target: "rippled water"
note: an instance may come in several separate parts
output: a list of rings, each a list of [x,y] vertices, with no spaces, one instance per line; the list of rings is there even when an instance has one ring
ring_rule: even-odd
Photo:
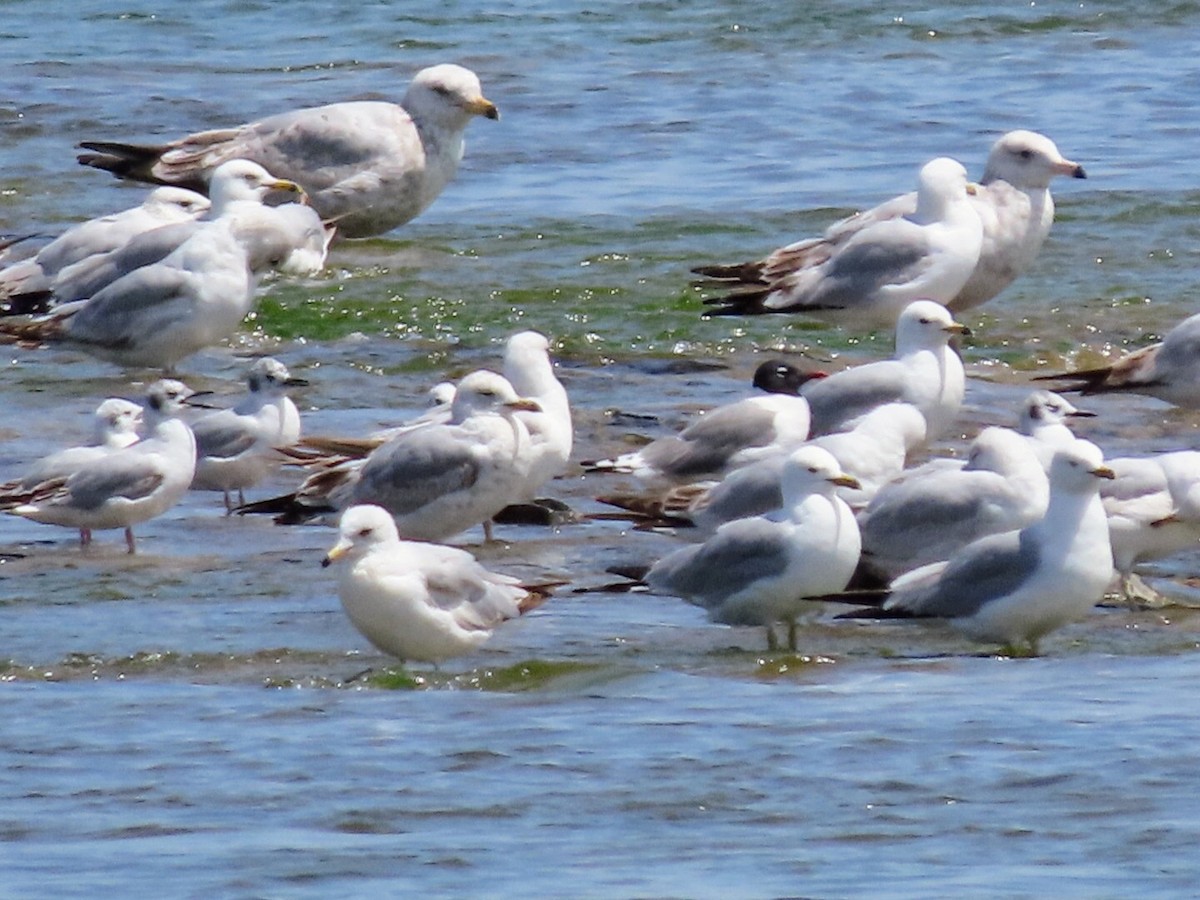
[[[140,554],[129,559],[111,533],[84,554],[65,531],[0,519],[0,598],[5,714],[0,736],[0,892],[15,896],[163,891],[209,896],[365,896],[386,893],[710,896],[803,894],[1174,895],[1195,890],[1197,727],[1185,700],[1197,667],[1200,615],[1106,609],[1048,639],[1041,660],[999,660],[937,628],[815,620],[803,633],[802,656],[761,653],[762,634],[710,626],[699,611],[668,597],[563,593],[444,671],[392,672],[347,623],[319,561],[331,532],[222,517],[214,496],[198,495],[139,531]],[[1151,340],[1193,311],[1200,237],[1198,4],[938,2],[913,10],[864,2],[567,4],[358,4],[2,2],[0,231],[47,230],[137,202],[140,191],[72,164],[79,138],[173,136],[290,107],[361,96],[398,96],[415,68],[450,59],[475,68],[504,119],[472,124],[461,175],[422,218],[384,238],[338,248],[322,277],[273,286],[245,335],[182,366],[193,386],[234,391],[246,353],[270,350],[313,383],[301,396],[309,432],[353,433],[401,418],[439,376],[495,364],[500,343],[517,327],[550,333],[580,417],[580,459],[619,447],[632,428],[605,415],[613,408],[659,416],[646,434],[677,427],[689,411],[740,396],[763,349],[804,350],[834,366],[887,353],[890,337],[845,334],[799,320],[703,321],[686,270],[697,263],[752,257],[910,186],[922,161],[950,153],[978,172],[995,135],[1018,126],[1048,132],[1091,179],[1057,185],[1058,223],[1035,269],[969,321],[978,336],[963,351],[973,378],[962,433],[1009,419],[1032,370],[1097,360]],[[7,350],[0,385],[5,478],[77,433],[100,397],[138,391],[129,374],[70,353]],[[557,529],[501,528],[502,544],[471,548],[504,571],[596,585],[611,562],[654,558],[673,538],[594,523]],[[1147,399],[1098,399],[1087,433],[1113,454],[1195,446],[1196,417]],[[1190,598],[1195,555],[1153,566],[1158,584]],[[552,491],[585,512],[612,483],[571,477]]]

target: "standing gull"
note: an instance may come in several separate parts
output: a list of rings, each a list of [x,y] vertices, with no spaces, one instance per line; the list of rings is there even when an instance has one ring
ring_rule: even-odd
[[[445,540],[482,522],[487,539],[491,539],[490,518],[520,497],[531,462],[529,432],[515,414],[536,409],[536,402],[518,396],[506,378],[483,369],[465,376],[459,383],[452,406],[452,417],[449,423],[434,423],[399,434],[363,459],[344,459],[320,463],[295,493],[248,505],[238,510],[244,513],[275,513],[282,524],[303,521],[360,504],[376,504],[394,515],[401,536],[413,540]]]
[[[767,626],[769,643],[774,647],[774,623],[789,622],[788,648],[796,649],[794,622],[805,598],[844,589],[859,559],[859,532],[850,508],[834,493],[839,486],[856,487],[855,480],[842,472],[836,460],[821,448],[803,447],[789,455],[782,474],[783,510],[778,515],[740,519],[722,525],[706,543],[681,548],[654,564],[644,578],[652,589],[681,597],[706,609],[712,621],[730,625]]]
[[[1032,131],[1018,130],[1003,135],[991,148],[983,176],[969,201],[983,224],[980,256],[968,281],[947,304],[954,312],[972,308],[992,299],[1034,262],[1054,220],[1054,204],[1048,186],[1055,176],[1087,177],[1083,167],[1064,158],[1051,139]],[[704,267],[695,271],[711,277],[737,292],[769,289],[798,271],[822,263],[867,227],[915,213],[918,205],[918,194],[905,194],[834,224],[819,238],[803,240],[778,249],[761,261],[735,266]]]
[[[341,236],[357,238],[382,234],[410,220],[427,208],[454,176],[464,153],[464,131],[473,117],[500,118],[496,106],[483,97],[477,75],[462,66],[443,64],[418,71],[400,105],[377,101],[346,102],[282,113],[238,127],[197,133],[166,144],[146,145],[88,141],[80,145],[91,152],[78,156],[82,164],[108,170],[121,177],[204,190],[211,170],[234,157],[254,160],[280,176],[301,184],[323,219],[336,221]]]
[[[944,306],[929,300],[919,300],[908,305],[896,320],[895,359],[865,364],[847,369],[806,385],[802,392],[811,409],[813,437],[851,428],[855,419],[877,406],[895,402],[911,403],[926,417],[928,441],[943,434],[953,422],[961,406],[965,390],[965,377],[961,360],[950,344],[952,336],[970,334],[966,327],[954,321]]]
[[[240,504],[244,504],[244,490],[257,484],[282,464],[282,458],[275,449],[294,445],[300,436],[300,420],[297,408],[286,392],[287,387],[308,385],[306,380],[293,377],[282,363],[270,357],[256,360],[247,375],[248,393],[234,408],[214,412],[195,421],[192,426],[197,445],[197,461],[195,475],[191,485],[192,490],[222,491],[227,512],[233,510],[230,493],[236,490]]]
[[[546,598],[546,592],[522,586],[518,579],[488,571],[463,549],[400,539],[393,518],[379,506],[357,505],[346,510],[340,520],[339,539],[322,560],[322,567],[341,562],[339,598],[351,622],[375,647],[404,661],[437,662],[470,652],[486,642],[498,626],[539,606]]]
[[[1001,644],[1016,651],[1024,644],[1032,655],[1037,653],[1040,637],[1088,613],[1101,598],[1111,576],[1112,558],[1105,515],[1099,496],[1101,481],[1115,477],[1095,445],[1079,440],[1075,446],[1057,453],[1050,471],[1050,500],[1044,517],[1023,529],[985,537],[965,547],[947,561],[930,564],[905,575],[893,582],[884,608],[916,615],[944,618],[973,640]]]
[[[516,413],[528,430],[532,446],[530,472],[521,499],[532,501],[545,482],[565,473],[573,443],[573,423],[567,392],[555,374],[549,354],[549,342],[545,336],[535,331],[525,331],[512,336],[507,341],[502,371],[519,396],[536,401],[539,411],[523,411]]]
[[[11,509],[12,513],[42,523],[78,528],[87,543],[92,530],[123,528],[129,553],[135,553],[134,525],[162,514],[182,498],[192,480],[195,467],[195,441],[191,430],[178,416],[192,391],[176,380],[161,380],[151,385],[147,393],[144,414],[147,432],[143,439],[77,469],[68,476],[49,479],[33,488],[25,502]]]
[[[907,304],[922,298],[948,305],[967,282],[978,263],[983,233],[981,221],[968,200],[975,187],[968,184],[965,169],[955,160],[940,157],[921,167],[915,211],[900,217],[871,223],[823,256],[766,281],[740,285],[723,297],[706,300],[707,304],[720,304],[711,315],[744,315],[770,313],[811,313],[842,321],[872,324],[890,324]],[[699,269],[701,274],[719,275],[724,269]]]

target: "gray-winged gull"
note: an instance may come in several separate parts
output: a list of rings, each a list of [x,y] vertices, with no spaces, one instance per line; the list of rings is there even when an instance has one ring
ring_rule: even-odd
[[[464,153],[464,131],[473,117],[500,118],[496,106],[483,97],[477,75],[460,66],[445,63],[418,71],[400,105],[378,101],[352,101],[286,112],[237,127],[197,133],[166,144],[140,145],[88,140],[79,146],[94,152],[79,155],[79,162],[136,180],[179,185],[203,191],[213,168],[231,159],[246,157],[303,186],[323,219],[335,221],[342,237],[358,238],[381,234],[407,222],[429,206],[454,176]]]

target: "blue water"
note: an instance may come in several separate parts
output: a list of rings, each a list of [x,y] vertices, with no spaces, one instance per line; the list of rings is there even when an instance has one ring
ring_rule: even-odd
[[[0,579],[4,722],[0,730],[0,896],[378,896],[382,894],[591,896],[1175,896],[1194,892],[1200,785],[1188,693],[1197,676],[1200,618],[1190,610],[1104,610],[1046,640],[1042,659],[1000,660],[936,627],[815,621],[802,632],[802,657],[763,654],[761,633],[715,627],[683,602],[653,595],[561,595],[439,674],[416,668],[425,689],[389,691],[355,674],[388,666],[349,625],[318,562],[332,533],[220,516],[219,500],[199,493],[139,531],[140,553],[131,560],[111,533],[85,554],[65,531],[0,519]],[[516,327],[551,333],[579,416],[579,459],[613,450],[628,431],[665,432],[692,410],[739,396],[763,348],[808,349],[832,364],[886,353],[888,337],[849,336],[797,320],[700,321],[688,266],[751,257],[905,189],[924,160],[949,153],[978,173],[995,136],[1014,127],[1045,131],[1091,178],[1055,185],[1060,216],[1037,266],[970,321],[978,337],[963,351],[972,377],[962,434],[1010,419],[1030,371],[1140,347],[1194,310],[1200,237],[1198,4],[934,2],[914,9],[865,2],[569,4],[222,2],[29,3],[0,1],[0,231],[48,230],[138,202],[139,190],[73,164],[73,144],[88,137],[166,138],[301,105],[365,96],[397,97],[416,68],[448,60],[473,67],[504,118],[471,124],[463,170],[430,211],[388,237],[336,250],[328,272],[306,283],[275,285],[245,335],[183,364],[189,384],[232,392],[248,352],[271,351],[314,383],[300,396],[309,433],[360,433],[415,409],[432,381],[496,362],[498,344]],[[72,353],[5,348],[0,384],[1,479],[82,432],[85,414],[105,395],[138,393],[128,374]],[[502,544],[471,549],[505,572],[597,584],[607,564],[663,554],[674,539],[606,524],[501,531]],[[1143,398],[1100,399],[1086,433],[1112,454],[1194,445],[1198,417]],[[1156,584],[1186,594],[1199,557],[1191,553],[1150,568]],[[610,484],[570,477],[552,491],[583,510]],[[612,408],[659,415],[645,430],[609,424]],[[723,370],[654,374],[683,359],[722,364]]]

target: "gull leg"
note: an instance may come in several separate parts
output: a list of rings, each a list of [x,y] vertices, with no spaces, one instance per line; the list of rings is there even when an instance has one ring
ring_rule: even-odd
[[[788,649],[792,651],[797,651],[797,623],[795,618],[791,618],[787,620],[787,633]]]
[[[80,546],[88,546],[92,540],[92,533],[90,529],[84,528],[79,529],[80,541]]]
[[[767,645],[769,651],[776,651],[778,648],[778,642],[775,633],[771,624],[766,625]]]
[[[488,519],[483,522],[483,528],[485,539],[485,543],[490,543],[494,541],[493,526],[492,520]]]
[[[136,547],[132,527],[125,527],[125,535],[128,553],[133,555],[136,551]]]
[[[224,504],[227,516],[232,514],[233,508],[231,500],[231,496],[228,490],[224,490],[223,495]]]

